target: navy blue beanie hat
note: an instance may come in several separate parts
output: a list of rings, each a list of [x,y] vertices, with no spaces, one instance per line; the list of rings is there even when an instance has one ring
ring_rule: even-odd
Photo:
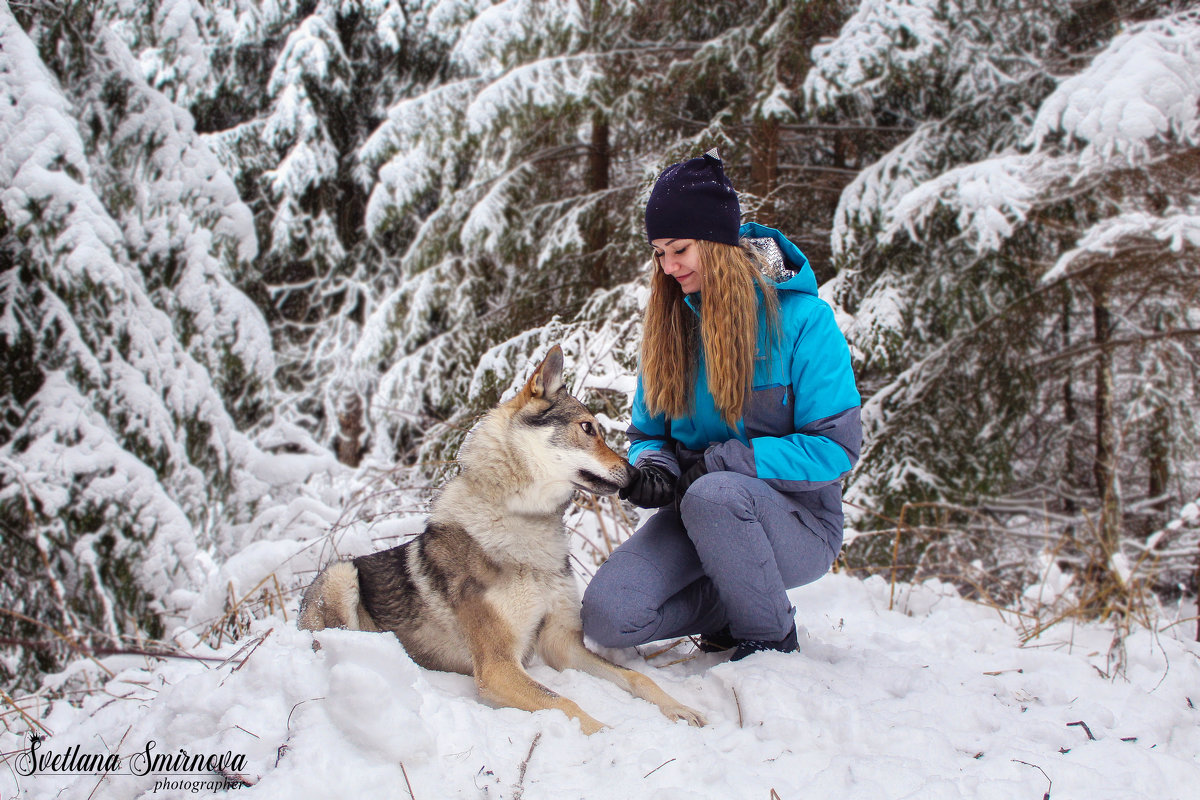
[[[736,191],[724,173],[722,164],[714,149],[702,156],[672,165],[663,171],[652,189],[645,213],[646,236],[649,241],[662,238],[678,238],[699,239],[735,245],[739,242],[740,208]]]

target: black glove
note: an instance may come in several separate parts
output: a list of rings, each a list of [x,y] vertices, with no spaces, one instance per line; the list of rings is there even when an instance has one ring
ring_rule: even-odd
[[[675,504],[677,509],[688,489],[697,480],[709,471],[705,460],[702,456],[687,470],[681,475],[676,484],[675,489]]]
[[[674,500],[676,478],[665,468],[651,464],[641,468],[635,468],[634,476],[629,485],[619,490],[618,494],[621,499],[627,499],[635,505],[644,508],[658,508],[669,504]]]

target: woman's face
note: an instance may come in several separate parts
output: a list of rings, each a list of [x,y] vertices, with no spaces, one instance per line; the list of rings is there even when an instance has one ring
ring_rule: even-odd
[[[696,240],[683,238],[659,238],[651,241],[657,263],[666,275],[677,280],[684,293],[692,293],[700,290],[703,272]]]

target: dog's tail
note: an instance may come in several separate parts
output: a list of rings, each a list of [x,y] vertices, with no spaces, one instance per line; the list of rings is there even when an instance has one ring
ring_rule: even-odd
[[[304,593],[301,600],[298,628],[316,631],[328,628],[344,628],[350,630],[364,630],[373,631],[378,629],[362,604],[359,589],[358,572],[352,562],[343,561],[332,564],[322,571]]]

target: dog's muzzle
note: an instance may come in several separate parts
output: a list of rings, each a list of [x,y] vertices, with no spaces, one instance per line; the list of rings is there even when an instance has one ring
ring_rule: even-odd
[[[604,495],[614,494],[630,482],[632,473],[627,464],[620,472],[619,478],[611,473],[603,476],[587,470],[581,470],[578,476],[583,480],[575,482],[577,487],[585,490]]]

